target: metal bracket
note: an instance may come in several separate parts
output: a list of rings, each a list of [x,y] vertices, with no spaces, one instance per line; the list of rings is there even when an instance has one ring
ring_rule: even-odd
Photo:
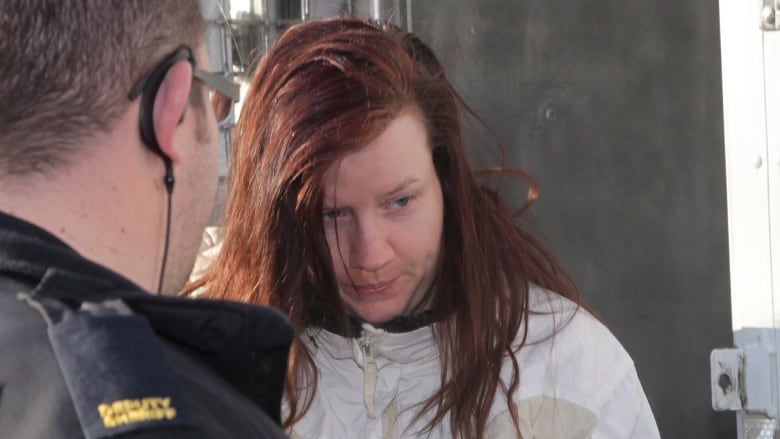
[[[761,29],[765,31],[773,31],[780,30],[780,0],[761,0],[762,5],[760,13],[761,17],[760,24]]]
[[[780,370],[778,370],[778,348],[780,341],[780,330],[772,328],[744,328],[734,332],[734,344],[737,348],[719,349],[712,350],[710,358],[711,368],[711,388],[713,409],[717,411],[737,411],[739,439],[771,438],[775,436],[780,416],[780,407],[778,407],[778,383],[780,383]]]
[[[759,328],[748,328],[735,332],[735,344],[738,348],[724,349],[716,349],[711,352],[711,385],[713,409],[717,411],[742,410],[758,413],[774,418],[778,417],[777,397],[772,384],[778,379],[775,375],[776,359],[775,338],[778,334],[776,330]]]
[[[745,407],[744,384],[744,354],[742,349],[716,349],[711,352],[710,360],[711,366],[711,380],[712,406],[715,411],[734,411],[741,410]]]

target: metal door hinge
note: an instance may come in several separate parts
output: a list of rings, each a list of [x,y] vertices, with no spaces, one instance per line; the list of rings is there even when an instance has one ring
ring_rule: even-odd
[[[778,419],[777,394],[771,383],[777,382],[777,354],[775,346],[780,331],[769,328],[744,328],[734,333],[736,348],[726,349],[716,349],[711,352],[711,384],[713,409],[717,411],[732,410],[743,410],[765,414]]]
[[[765,31],[771,31],[780,30],[780,0],[761,0],[761,9],[760,14],[761,18],[760,25],[761,29]]]

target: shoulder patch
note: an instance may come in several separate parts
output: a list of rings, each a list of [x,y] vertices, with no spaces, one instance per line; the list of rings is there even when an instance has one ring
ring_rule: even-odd
[[[135,431],[194,427],[194,423],[174,373],[168,364],[160,343],[147,321],[143,317],[132,315],[79,313],[48,328],[49,337],[86,437],[90,439],[107,437]]]

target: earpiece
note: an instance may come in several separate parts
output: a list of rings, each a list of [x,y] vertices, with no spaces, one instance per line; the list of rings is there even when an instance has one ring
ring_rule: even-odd
[[[139,116],[141,137],[146,146],[163,160],[166,170],[164,181],[167,192],[172,192],[175,180],[171,160],[159,145],[155,131],[153,118],[155,100],[160,87],[169,69],[178,61],[187,60],[194,66],[194,59],[191,49],[186,46],[181,46],[156,66],[142,82],[131,92],[131,99],[135,93],[141,93],[140,112]],[[180,119],[180,124],[184,117],[184,112]]]
[[[139,117],[140,133],[142,141],[149,149],[163,160],[165,167],[164,183],[167,193],[167,208],[163,254],[158,281],[158,294],[162,293],[163,283],[168,254],[170,240],[172,197],[172,193],[175,181],[171,159],[160,147],[154,127],[154,105],[159,89],[169,70],[177,61],[188,60],[194,69],[195,63],[192,51],[188,46],[182,45],[162,61],[145,77],[133,86],[128,96],[131,101],[141,96]],[[179,124],[183,121],[184,111],[179,120]]]

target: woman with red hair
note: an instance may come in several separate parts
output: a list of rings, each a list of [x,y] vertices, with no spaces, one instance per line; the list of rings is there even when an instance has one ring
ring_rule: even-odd
[[[605,327],[584,308],[575,285],[554,256],[518,222],[497,193],[481,186],[467,162],[461,131],[461,104],[433,51],[413,35],[392,27],[347,18],[304,23],[288,29],[262,60],[255,74],[236,130],[232,162],[232,179],[221,251],[205,276],[190,288],[205,291],[204,296],[271,305],[286,314],[300,335],[292,349],[286,392],[286,426],[293,438],[389,438],[393,437],[474,438],[522,437],[599,438],[658,438],[658,430],[630,357]]]

